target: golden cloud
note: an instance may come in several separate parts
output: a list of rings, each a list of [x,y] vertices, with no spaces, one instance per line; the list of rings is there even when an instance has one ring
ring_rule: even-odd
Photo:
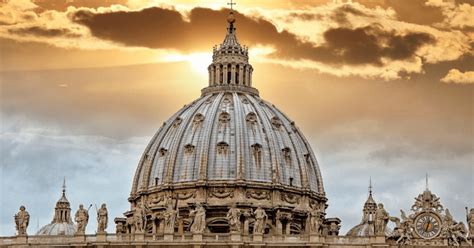
[[[422,73],[424,64],[455,60],[466,54],[471,53],[472,38],[460,31],[439,29],[434,27],[404,22],[397,19],[397,15],[392,8],[375,7],[370,8],[358,3],[331,2],[313,7],[306,7],[299,9],[247,9],[242,13],[236,13],[238,34],[243,43],[255,47],[265,47],[269,52],[265,53],[257,60],[294,67],[295,65],[339,76],[356,75],[369,78],[395,79],[410,73]],[[151,7],[139,9],[131,9],[124,5],[112,5],[108,7],[87,8],[83,7],[68,7],[65,11],[51,10],[38,11],[35,4],[28,5],[26,0],[20,6],[14,5],[11,0],[5,4],[14,14],[0,16],[1,21],[10,25],[0,25],[0,37],[22,41],[44,42],[58,47],[88,49],[151,49],[169,51],[176,53],[196,53],[210,50],[212,46],[221,42],[225,31],[227,10],[221,10],[199,7],[183,10],[166,7]],[[33,16],[29,18],[19,18],[24,11],[30,11]]]
[[[451,69],[441,80],[441,82],[447,83],[462,84],[474,84],[474,71],[468,71],[462,72],[457,69]]]

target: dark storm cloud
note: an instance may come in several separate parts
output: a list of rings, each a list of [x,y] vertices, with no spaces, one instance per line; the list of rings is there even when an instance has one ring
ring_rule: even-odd
[[[76,38],[80,37],[80,35],[72,33],[69,29],[63,28],[47,28],[36,26],[32,26],[34,27],[17,28],[13,28],[8,30],[8,32],[12,34],[23,35],[28,35],[35,36],[52,38],[53,37],[63,37]]]
[[[335,28],[327,30],[324,34],[325,43],[318,46],[313,43],[299,39],[296,35],[285,30],[279,32],[275,25],[263,18],[245,16],[237,13],[237,25],[239,36],[246,44],[253,45],[263,44],[275,47],[276,51],[272,56],[287,59],[305,59],[333,64],[365,64],[382,65],[381,59],[386,58],[392,60],[403,60],[412,58],[421,46],[432,43],[436,40],[427,33],[416,33],[398,34],[392,31],[388,31],[377,25],[372,25],[356,29],[344,28]],[[178,11],[153,7],[137,11],[123,11],[97,14],[87,10],[80,10],[71,14],[70,17],[74,22],[82,24],[88,27],[93,35],[99,38],[116,42],[128,46],[137,46],[154,48],[175,49],[187,51],[208,49],[213,45],[221,42],[226,22],[227,10],[217,11],[205,8],[194,8],[189,15],[189,23]],[[340,11],[360,15],[365,14],[353,8],[347,7]]]
[[[386,31],[375,25],[355,29],[343,28],[336,28],[328,30],[324,34],[326,45],[315,49],[314,55],[327,59],[327,62],[341,62],[351,64],[381,64],[381,58],[387,58],[393,60],[403,60],[412,58],[420,47],[426,44],[434,43],[435,39],[431,35],[424,33],[409,33],[404,35],[400,35],[393,32]]]

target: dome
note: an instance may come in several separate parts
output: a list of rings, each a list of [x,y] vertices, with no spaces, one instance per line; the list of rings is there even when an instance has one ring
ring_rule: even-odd
[[[36,235],[66,235],[71,236],[75,234],[76,230],[76,226],[71,222],[72,223],[51,223],[42,227],[37,233]]]
[[[66,235],[73,236],[76,232],[76,227],[72,221],[70,213],[71,213],[70,202],[67,200],[65,192],[66,192],[65,179],[63,183],[63,188],[61,198],[57,201],[55,209],[55,213],[53,219],[51,223],[42,227],[37,233],[36,235]]]
[[[316,193],[323,193],[323,187],[317,163],[310,146],[295,124],[273,105],[261,99],[257,95],[244,92],[226,92],[205,93],[202,97],[187,105],[166,121],[150,142],[138,167],[132,194],[153,189],[160,185],[180,184],[192,182],[208,182],[225,180],[229,183],[240,181],[272,184],[310,190]]]
[[[377,209],[377,204],[373,198],[372,193],[372,183],[370,179],[369,188],[369,195],[365,203],[363,209],[363,215],[361,223],[351,228],[345,236],[358,237],[364,237],[375,236],[375,217]],[[388,236],[391,234],[392,230],[387,227],[385,232]]]
[[[209,87],[203,89],[200,98],[185,106],[166,121],[154,136],[145,151],[136,171],[131,193],[132,197],[164,186],[191,183],[208,183],[224,181],[228,184],[243,183],[265,183],[273,186],[290,187],[295,189],[306,190],[322,196],[324,191],[318,164],[309,144],[294,122],[272,104],[261,99],[258,90],[252,87],[252,77],[253,67],[249,64],[248,49],[239,45],[234,26],[235,20],[231,11],[226,35],[222,44],[213,50],[213,61],[209,68]]]
[[[128,223],[132,223],[145,213],[158,222],[147,225],[148,231],[158,228],[163,229],[160,219],[172,201],[180,216],[184,216],[179,228],[188,228],[186,217],[196,203],[203,204],[211,217],[208,226],[210,232],[228,232],[226,212],[229,207],[235,205],[243,211],[251,212],[258,206],[264,208],[274,218],[286,218],[283,222],[292,233],[304,232],[307,214],[311,209],[318,208],[323,214],[327,205],[322,179],[318,163],[309,143],[293,121],[272,104],[260,98],[258,90],[253,87],[252,77],[253,67],[249,62],[248,48],[240,45],[236,35],[235,19],[231,13],[228,22],[227,33],[221,45],[213,47],[213,62],[208,66],[209,78],[209,86],[203,89],[199,98],[185,106],[163,123],[146,148],[137,166],[130,195],[131,210],[125,213]],[[133,224],[127,224],[129,232],[133,232],[134,228]]]
[[[373,223],[364,222],[357,225],[350,229],[348,233],[346,234],[347,236],[358,237],[362,237],[375,236],[374,226]]]

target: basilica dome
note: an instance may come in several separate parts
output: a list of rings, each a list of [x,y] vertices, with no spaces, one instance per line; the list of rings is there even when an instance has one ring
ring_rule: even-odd
[[[236,35],[235,18],[232,14],[227,18],[228,26],[224,41],[213,49],[213,61],[209,66],[209,86],[202,89],[200,98],[186,105],[167,120],[156,133],[146,148],[137,167],[129,200],[133,208],[124,215],[130,218],[141,208],[146,208],[157,215],[170,199],[174,199],[176,208],[181,208],[185,216],[189,206],[197,202],[205,204],[207,211],[215,211],[214,216],[218,219],[231,204],[240,204],[248,207],[261,206],[276,212],[280,208],[307,211],[312,208],[320,208],[324,213],[326,200],[318,163],[309,143],[292,120],[272,104],[260,98],[258,90],[253,87],[252,76],[253,68],[249,61],[248,48],[240,45]],[[292,226],[295,232],[305,226],[301,223]]]
[[[240,45],[235,34],[234,19],[228,17],[229,27],[224,42],[218,47],[214,47],[213,62],[209,67],[209,87],[203,89],[200,98],[186,105],[167,120],[154,136],[145,151],[139,163],[133,183],[132,196],[166,185],[171,185],[200,182],[225,181],[229,183],[240,181],[271,184],[307,190],[319,194],[324,194],[323,184],[317,161],[309,144],[294,122],[272,104],[260,98],[258,90],[252,87],[252,67],[248,62],[248,49]]]

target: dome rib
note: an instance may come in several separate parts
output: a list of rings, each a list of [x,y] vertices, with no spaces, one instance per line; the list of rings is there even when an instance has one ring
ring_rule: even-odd
[[[291,122],[289,118],[281,111],[275,107],[273,108],[277,113],[280,119],[284,119],[288,122],[284,122],[284,125],[290,135],[289,135],[296,153],[299,153],[296,157],[299,161],[298,165],[300,166],[300,170],[303,188],[307,188],[311,189],[312,188],[310,184],[311,179],[309,177],[308,171],[308,167],[314,164],[310,155],[309,165],[305,155],[311,153],[311,149],[308,149],[306,144],[307,142],[296,127],[293,122]],[[301,151],[302,148],[304,148],[303,154],[300,153]],[[318,180],[315,177],[314,180]],[[303,161],[301,160],[303,157]]]
[[[211,143],[211,139],[213,141],[212,137],[208,135],[207,134],[205,138],[203,141],[203,148],[201,154],[206,155],[203,157],[201,157],[200,172],[200,180],[205,181],[208,177],[208,171],[210,159],[211,154],[210,153],[215,151],[215,144],[214,145]],[[217,117],[218,112],[219,104],[212,104],[213,103],[216,101],[220,103],[224,96],[224,93],[220,93],[215,97],[214,101],[211,102],[212,106],[211,115],[209,118],[210,121],[212,121],[210,128],[210,133],[215,133],[213,132],[215,125],[215,120]]]
[[[149,186],[150,175],[153,174],[150,170],[154,163],[159,146],[172,125],[174,120],[186,110],[189,106],[186,105],[169,118],[153,137],[143,153],[136,171],[132,187],[132,195],[138,192],[141,188],[145,188]],[[146,179],[143,178],[144,174],[149,176]],[[158,182],[163,179],[164,178],[159,178]],[[148,173],[144,173],[146,169]]]
[[[242,143],[243,137],[243,133],[241,129],[243,126],[242,120],[244,120],[245,119],[242,112],[240,111],[234,111],[235,122],[237,124],[235,128],[235,134],[234,134],[236,146],[235,145],[236,155],[236,179],[239,180],[243,180],[243,162],[245,158],[241,156],[248,153],[244,152],[245,149],[245,145],[243,141]],[[232,93],[232,99],[234,107],[234,110],[237,109],[242,109],[241,102],[239,97],[237,93]]]
[[[228,98],[229,93],[222,93],[222,97],[218,102],[219,109],[218,113],[216,113],[213,125],[213,129],[217,129],[217,132],[213,130],[211,134],[211,143],[208,155],[210,159],[208,164],[207,177],[216,180],[236,180],[236,175],[235,153],[231,152],[236,148],[231,134],[234,126],[235,130],[235,119],[225,123],[220,123],[219,117],[222,112],[233,112],[230,107],[232,100]],[[228,152],[224,154],[218,154],[216,145],[221,142],[226,142],[228,145]],[[226,103],[226,99],[230,101]],[[232,168],[235,171],[232,173]]]
[[[305,171],[303,166],[301,166],[302,163],[300,159],[300,156],[304,156],[304,154],[299,154],[300,150],[300,147],[297,147],[292,137],[293,133],[292,127],[287,125],[290,124],[290,123],[286,116],[281,115],[281,112],[273,105],[271,105],[266,102],[264,102],[268,109],[270,109],[273,114],[279,118],[282,122],[284,130],[288,135],[289,136],[283,135],[282,135],[284,139],[286,139],[285,143],[288,147],[288,142],[291,143],[291,148],[292,146],[291,152],[295,154],[295,156],[292,156],[291,160],[297,160],[298,169],[299,169],[300,186],[304,188],[307,188],[307,184],[305,184],[305,180],[307,180],[305,177]],[[291,162],[294,164],[294,161]]]
[[[279,144],[275,142],[276,138],[274,132],[269,132],[273,128],[268,118],[264,118],[266,116],[259,107],[255,107],[261,103],[254,101],[258,99],[249,96],[248,98],[258,119],[263,127],[263,132],[270,151],[271,167],[271,177],[272,175],[271,181],[275,183],[280,182],[280,170],[278,165],[281,164],[280,157],[275,154],[279,154],[279,151],[275,149]],[[277,178],[277,181],[273,180]],[[260,99],[257,100],[261,101]]]
[[[181,164],[176,164],[178,154],[184,149],[184,145],[186,142],[182,143],[186,136],[184,135],[188,131],[194,132],[192,128],[190,130],[189,125],[192,125],[192,120],[198,112],[199,108],[205,103],[205,98],[200,98],[199,100],[194,102],[193,104],[186,113],[186,117],[183,118],[183,121],[179,127],[178,133],[175,137],[169,158],[166,161],[167,166],[166,173],[166,183],[172,183],[174,180],[175,168],[181,169]],[[178,173],[182,173],[180,169]]]

